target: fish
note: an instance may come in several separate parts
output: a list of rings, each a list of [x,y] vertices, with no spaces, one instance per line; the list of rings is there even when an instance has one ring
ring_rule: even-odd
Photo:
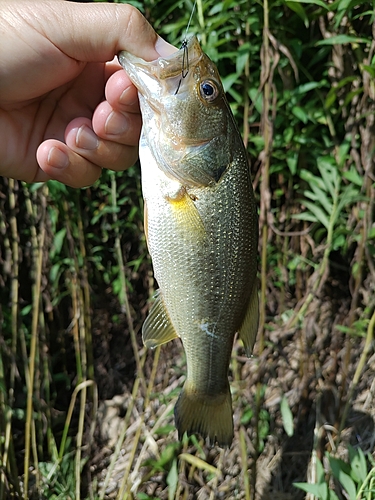
[[[144,206],[145,232],[158,289],[152,306],[142,328],[143,343],[148,348],[154,348],[176,338],[181,339],[186,356],[187,376],[175,406],[175,422],[180,440],[183,435],[198,434],[210,443],[225,447],[230,446],[234,436],[232,401],[228,373],[235,335],[239,335],[247,355],[251,356],[257,333],[259,316],[257,274],[258,218],[247,152],[228,103],[216,66],[203,51],[194,35],[184,42],[180,50],[166,57],[148,62],[124,51],[118,54],[119,61],[138,91],[143,124],[139,150]]]

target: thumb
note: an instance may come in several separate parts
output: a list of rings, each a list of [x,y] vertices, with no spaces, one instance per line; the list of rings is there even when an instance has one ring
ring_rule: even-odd
[[[85,62],[103,62],[111,60],[121,50],[125,50],[137,56],[150,61],[162,56],[166,56],[177,50],[159,37],[141,13],[134,7],[128,4],[109,4],[104,3],[86,4],[55,0],[54,2],[43,2],[50,13],[45,19],[45,24],[43,28],[45,36],[62,51],[71,58]]]

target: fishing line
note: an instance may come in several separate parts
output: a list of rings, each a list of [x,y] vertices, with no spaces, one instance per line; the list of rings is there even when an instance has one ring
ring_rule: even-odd
[[[192,19],[195,9],[197,1],[198,0],[195,0],[193,6],[189,20],[186,28],[185,35],[180,50],[184,49],[183,50],[183,53],[181,73],[181,77],[179,81],[178,86],[176,90],[175,95],[177,94],[180,88],[183,79],[188,75],[189,69],[188,47],[187,46],[188,41],[187,40],[187,35]]]
[[[188,24],[186,29],[185,34],[184,42],[187,42],[187,36],[188,30],[190,26],[195,9],[196,8],[197,0],[195,0],[193,6]]]

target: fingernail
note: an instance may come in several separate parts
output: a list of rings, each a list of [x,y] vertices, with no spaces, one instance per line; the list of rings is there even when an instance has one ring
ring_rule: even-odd
[[[93,131],[87,125],[82,125],[78,130],[76,137],[76,146],[81,149],[92,150],[97,149],[99,145],[99,141],[97,137]]]
[[[106,134],[111,135],[119,135],[126,131],[129,126],[128,121],[125,116],[121,113],[116,112],[112,111],[108,117],[105,124],[105,130]]]
[[[163,57],[166,57],[172,54],[178,50],[177,48],[167,42],[162,38],[159,35],[155,45],[155,49],[158,54]]]
[[[122,104],[126,104],[127,106],[131,106],[135,104],[137,101],[137,97],[134,101],[131,95],[131,100],[129,100],[129,95],[130,93],[134,93],[134,87],[132,86],[129,87],[127,87],[122,93],[119,99],[119,102]]]
[[[49,152],[48,155],[47,159],[48,163],[51,167],[62,169],[68,167],[69,163],[69,159],[67,155],[57,147],[52,147]]]

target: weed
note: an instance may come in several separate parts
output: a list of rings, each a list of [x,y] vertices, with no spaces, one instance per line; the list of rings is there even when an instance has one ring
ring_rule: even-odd
[[[316,462],[316,477],[317,481],[314,483],[294,483],[294,486],[304,491],[313,495],[320,500],[338,500],[340,494],[344,494],[350,500],[363,499],[370,500],[374,497],[375,489],[375,467],[369,467],[364,454],[360,448],[356,449],[349,445],[348,448],[349,457],[347,462],[337,458],[328,453],[325,456],[328,470],[326,474],[321,461],[317,457]],[[333,481],[334,486],[330,486]]]

